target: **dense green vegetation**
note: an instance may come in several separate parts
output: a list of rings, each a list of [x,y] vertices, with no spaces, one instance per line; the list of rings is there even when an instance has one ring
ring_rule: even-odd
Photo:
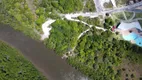
[[[45,77],[42,76],[32,64],[32,63],[28,61],[15,49],[6,44],[1,41],[0,42],[0,80],[46,80]]]
[[[0,22],[2,23],[11,25],[14,29],[21,31],[27,35],[35,39],[39,39],[39,37],[35,31],[37,28],[35,27],[40,27],[41,29],[41,27],[36,25],[35,22],[36,18],[34,17],[36,17],[31,11],[28,7],[28,6],[25,0],[1,0],[0,7],[0,19],[1,17]]]
[[[78,55],[74,57],[70,57],[68,60],[68,62],[83,73],[87,75],[94,80],[121,80],[120,76],[121,76],[120,70],[115,68],[120,65],[124,59],[127,59],[133,62],[141,62],[141,59],[142,55],[138,55],[141,57],[135,56],[131,56],[134,54],[141,54],[142,48],[139,47],[135,45],[132,45],[128,42],[122,40],[118,40],[114,39],[115,38],[109,39],[109,38],[111,34],[112,33],[108,31],[106,32],[99,31],[94,28],[85,35],[78,41],[78,45],[74,53]]]
[[[45,9],[45,11],[48,12],[54,12],[65,13],[69,13],[74,12],[81,11],[83,7],[83,3],[81,2],[84,0],[42,0],[42,4],[41,2],[40,7],[46,8]]]
[[[55,49],[57,53],[62,54],[63,54],[73,48],[77,43],[77,39],[80,33],[84,31],[84,30],[88,28],[82,24],[75,22],[63,20],[57,20],[56,22],[52,24],[52,28],[53,27],[51,31],[50,30],[51,34],[50,37],[44,41],[46,46],[51,47],[49,48]]]
[[[61,20],[61,15],[59,14],[66,13],[70,13],[84,11],[82,12],[91,11],[91,12],[95,11],[93,0],[87,0],[86,4],[83,9],[83,4],[84,0],[34,0],[34,4],[36,5],[35,13],[32,12],[29,8],[29,6],[25,0],[1,0],[0,5],[0,23],[3,23],[11,25],[14,29],[21,31],[27,35],[35,39],[39,39],[37,32],[42,33],[41,26],[46,20],[48,18],[56,19],[56,22],[52,24],[53,29],[52,27],[51,33],[48,39],[44,40],[44,44],[48,47],[55,50],[57,54],[62,55],[66,53],[76,46],[77,46],[74,52],[72,52],[78,56],[72,57],[70,57],[67,59],[70,64],[77,69],[94,80],[121,80],[121,73],[123,69],[121,70],[118,66],[123,63],[124,58],[125,59],[131,62],[136,63],[142,64],[141,54],[142,50],[139,46],[133,45],[128,42],[122,40],[118,40],[113,37],[112,38],[112,33],[109,31],[104,32],[100,30],[98,30],[94,27],[88,32],[78,40],[78,38],[79,34],[89,28],[87,26],[77,22],[69,21],[68,21],[64,19]],[[39,73],[33,66],[30,62],[26,61],[16,50],[1,42],[0,43],[0,50],[1,48],[0,55],[0,64],[0,71],[1,75],[0,79],[4,80],[13,79],[18,80],[22,78],[24,79],[37,80],[42,80],[44,79]],[[109,29],[115,24],[112,18],[108,16],[108,17],[105,18],[104,23],[100,21],[101,17],[93,18],[84,18],[81,16],[79,16],[78,19],[86,22],[89,24],[96,26],[104,26],[104,28]],[[116,13],[112,16],[116,15],[118,19],[114,19],[119,22],[119,19],[123,19],[124,21],[124,17],[122,13]],[[125,4],[127,0],[115,0],[120,4]],[[105,7],[112,8],[112,3],[107,3],[109,4],[104,4]],[[133,14],[131,13],[127,13],[125,14],[129,17]],[[140,14],[135,16],[137,17],[136,18],[142,15]],[[135,77],[135,75],[131,75],[131,77]]]
[[[110,17],[106,17],[105,19],[104,28],[109,29],[112,27],[110,26],[114,26],[114,22],[112,18]]]
[[[85,5],[84,8],[83,12],[95,12],[96,10],[95,5],[93,0],[87,0]]]
[[[60,18],[58,14],[59,13],[69,13],[74,12],[81,11],[83,7],[83,3],[81,2],[84,0],[40,0],[42,1],[34,0],[35,7],[36,5],[35,13],[32,12],[34,11],[30,9],[28,4],[27,4],[26,0],[1,0],[0,5],[0,18],[1,18],[0,22],[3,23],[11,25],[14,29],[21,31],[27,35],[35,39],[39,39],[40,37],[38,36],[37,38],[38,33],[42,33],[41,27],[42,23],[44,23],[45,22],[47,18],[58,19]]]
[[[87,23],[91,25],[97,26],[101,26],[101,22],[99,17],[91,18],[83,17],[79,16],[78,19]]]

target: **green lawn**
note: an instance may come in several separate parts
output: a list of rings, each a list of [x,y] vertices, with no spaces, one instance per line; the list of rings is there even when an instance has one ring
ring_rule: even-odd
[[[40,71],[36,71],[38,70],[33,66],[31,62],[27,61],[17,50],[11,47],[5,43],[1,41],[0,42],[0,80],[46,80],[44,76],[40,75],[42,74],[38,72]]]

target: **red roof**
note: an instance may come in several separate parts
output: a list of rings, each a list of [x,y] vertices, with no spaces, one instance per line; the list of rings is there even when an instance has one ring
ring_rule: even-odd
[[[113,26],[112,29],[113,32],[116,28],[116,26]]]

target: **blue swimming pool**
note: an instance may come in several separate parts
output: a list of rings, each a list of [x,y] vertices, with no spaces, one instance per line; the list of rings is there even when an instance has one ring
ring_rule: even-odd
[[[142,47],[142,37],[139,37],[135,39],[136,44],[141,47]]]
[[[133,32],[131,33],[130,34],[126,36],[122,36],[124,39],[125,40],[129,41],[134,40],[137,45],[141,47],[142,47],[142,37],[141,37],[137,34]]]
[[[129,41],[131,40],[135,40],[138,36],[138,34],[137,34],[133,32],[128,35],[126,36],[123,35],[122,37],[126,40]]]

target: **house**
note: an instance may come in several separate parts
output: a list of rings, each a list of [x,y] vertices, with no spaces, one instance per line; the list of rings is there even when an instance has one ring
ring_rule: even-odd
[[[115,31],[120,33],[122,36],[124,40],[129,41],[134,44],[138,45],[138,46],[142,47],[142,30],[141,26],[138,21],[133,21],[135,22],[131,22],[127,23],[128,22],[122,22],[118,24],[120,25],[117,25]]]

